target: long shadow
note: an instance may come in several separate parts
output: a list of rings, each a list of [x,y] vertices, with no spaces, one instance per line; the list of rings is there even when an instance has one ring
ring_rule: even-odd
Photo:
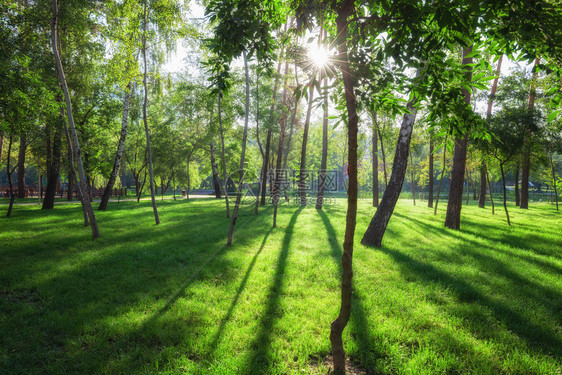
[[[551,353],[558,356],[562,355],[562,340],[552,332],[539,325],[535,324],[514,311],[504,303],[495,300],[483,294],[467,282],[453,276],[429,264],[418,261],[411,257],[398,251],[383,247],[379,251],[383,252],[389,255],[403,267],[403,273],[416,274],[419,278],[427,282],[439,284],[454,291],[458,296],[459,300],[465,302],[475,302],[490,309],[494,314],[497,320],[502,321],[508,329],[527,341],[530,347],[538,347],[542,349],[545,354]]]
[[[377,360],[383,359],[387,357],[376,345],[376,340],[369,329],[369,325],[365,310],[361,302],[362,298],[358,290],[354,288],[352,299],[352,309],[350,321],[351,325],[350,329],[351,335],[358,345],[359,349],[357,356],[357,360],[364,368],[368,369],[375,368]],[[321,209],[319,214],[326,229],[331,250],[331,255],[338,267],[340,276],[342,272],[342,266],[341,262],[343,250],[337,239],[337,234],[328,217]]]
[[[304,208],[300,206],[293,214],[285,231],[279,256],[272,284],[267,298],[268,300],[266,309],[263,313],[258,326],[259,332],[257,333],[256,338],[252,345],[253,351],[244,366],[244,370],[240,373],[249,374],[259,374],[266,373],[270,365],[268,357],[269,348],[271,341],[271,336],[273,327],[276,317],[280,315],[277,311],[279,307],[279,302],[283,286],[283,282],[291,241],[298,216]]]
[[[254,256],[249,265],[246,272],[244,277],[239,286],[236,292],[236,294],[226,314],[222,320],[216,333],[211,343],[209,351],[209,355],[212,356],[215,351],[217,346],[220,341],[224,331],[225,326],[232,316],[232,314],[238,302],[239,298],[241,294],[245,288],[250,275],[252,271],[259,256],[264,248],[266,243],[269,236],[273,230],[273,228],[271,228],[265,235],[262,242],[260,247]]]

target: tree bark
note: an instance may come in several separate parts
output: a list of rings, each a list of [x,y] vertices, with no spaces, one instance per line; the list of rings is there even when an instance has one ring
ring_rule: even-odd
[[[499,77],[500,76],[503,57],[501,54],[497,64],[496,77],[493,82],[488,102],[487,119],[491,118],[493,105],[497,88]],[[486,192],[486,175],[487,171],[486,164],[484,158],[482,158],[481,166],[480,171],[480,187],[479,204],[479,208],[485,208]]]
[[[285,76],[284,85],[282,107],[283,112],[282,117],[280,123],[280,132],[278,145],[277,160],[275,174],[275,178],[273,196],[274,211],[273,218],[273,228],[277,227],[276,226],[276,221],[277,217],[278,205],[280,199],[281,187],[281,174],[285,172],[282,169],[283,155],[283,151],[285,135],[285,131],[287,116],[286,108],[287,96],[288,88],[287,90],[288,59],[285,64],[284,75]]]
[[[232,216],[232,218],[227,241],[227,246],[232,246],[233,233],[241,200],[242,192],[242,184],[244,177],[244,165],[248,130],[250,103],[250,91],[249,74],[248,63],[246,55],[246,51],[243,51],[243,57],[245,70],[246,86],[246,96],[245,121],[243,137],[241,156],[240,167],[240,176],[238,184],[237,195],[235,205]]]
[[[228,195],[227,176],[226,167],[225,150],[224,133],[222,121],[221,95],[219,92],[218,99],[218,114],[221,142],[222,165],[223,173],[223,179],[225,199],[226,209],[226,218],[230,218],[229,199]]]
[[[373,111],[372,118],[373,122],[372,133],[372,172],[373,184],[372,188],[373,200],[373,207],[378,207],[379,201],[379,190],[378,167],[378,142],[377,131],[378,127],[377,120],[377,113]]]
[[[306,189],[306,157],[308,137],[309,128],[312,109],[312,105],[314,96],[314,88],[311,84],[309,91],[309,97],[305,122],[303,132],[303,137],[301,151],[301,158],[299,178],[299,190],[300,202],[301,206],[307,206]]]
[[[523,209],[528,209],[529,191],[530,158],[531,150],[531,130],[527,127],[524,141],[521,185],[520,208]],[[536,84],[538,72],[537,71],[537,66],[541,59],[537,57],[534,62],[533,74],[532,77],[528,105],[528,110],[531,114],[534,110],[536,93]]]
[[[61,147],[62,125],[64,113],[61,109],[61,118],[53,124],[48,124],[47,127],[46,141],[47,151],[47,182],[43,202],[42,209],[53,209],[57,186],[59,178],[60,169]],[[55,127],[53,136],[51,142],[51,127]]]
[[[488,171],[486,169],[486,176],[488,183],[490,197],[492,209],[492,215],[494,215],[495,214],[495,210],[493,198],[493,190],[492,186],[490,182]]]
[[[147,152],[149,171],[149,175],[152,205],[155,219],[155,223],[157,226],[160,222],[156,204],[154,182],[152,158],[150,139],[150,134],[147,119],[147,103],[148,99],[147,84],[147,61],[146,57],[147,19],[147,0],[144,1],[144,17],[142,49],[144,66],[143,83],[144,90],[143,111],[143,119],[145,130],[147,145]]]
[[[0,131],[0,164],[2,159],[3,154],[4,136],[4,131]]]
[[[130,99],[131,91],[131,83],[129,83],[125,92],[123,108],[122,127],[120,137],[114,162],[113,168],[106,186],[98,208],[98,210],[106,210],[108,202],[120,169],[126,139],[128,131],[128,117]]]
[[[417,111],[415,106],[418,98],[414,97],[407,105],[407,109],[411,112],[404,115],[399,133],[391,176],[378,208],[367,229],[361,241],[361,243],[367,246],[381,247],[382,239],[400,194],[406,173],[408,162],[408,158],[412,133]],[[417,75],[418,77],[422,69],[418,69]]]
[[[210,142],[210,153],[212,170],[213,186],[214,184],[215,196],[218,199],[222,198],[221,197],[221,192],[218,174],[218,170],[216,164],[214,148],[214,143],[212,139]]]
[[[428,188],[428,206],[429,208],[433,208],[434,179],[434,154],[433,156],[434,148],[434,144],[433,135],[430,134],[429,145],[429,155]]]
[[[342,335],[351,315],[352,283],[353,272],[352,265],[357,208],[357,178],[358,118],[356,110],[356,103],[353,79],[350,69],[347,51],[347,19],[353,10],[354,0],[346,0],[338,11],[336,21],[338,36],[338,47],[340,66],[343,78],[348,116],[348,165],[349,171],[348,175],[349,181],[347,203],[346,229],[343,246],[342,263],[341,303],[338,317],[331,324],[330,338],[335,374],[345,374],[345,352],[343,344]]]
[[[447,140],[445,140],[445,144],[443,148],[443,164],[442,168],[440,182],[439,180],[437,195],[435,203],[434,211],[434,215],[436,215],[438,206],[441,189],[444,178],[444,174],[446,169],[446,158]]]
[[[511,225],[507,206],[507,199],[506,197],[507,193],[506,188],[505,175],[503,167],[503,163],[500,163],[500,169],[502,176],[503,197],[503,204],[506,215],[506,217],[508,225]]]
[[[466,165],[466,159],[468,138],[467,129],[463,136],[458,136],[456,140],[453,159],[453,166],[451,174],[451,179],[449,191],[447,210],[444,226],[453,229],[460,229],[460,218],[461,214],[464,176]],[[463,49],[463,65],[472,64],[472,57],[465,57],[472,52],[472,46]],[[470,90],[462,89],[464,96],[464,100],[467,106],[470,105],[471,95]],[[472,67],[469,66],[465,77],[468,82],[472,79]]]
[[[327,169],[328,138],[328,106],[327,79],[324,79],[323,83],[324,93],[323,123],[322,144],[322,151],[320,171],[319,179],[318,184],[318,190],[316,204],[315,209],[322,209],[323,203],[324,192]]]
[[[24,133],[20,137],[19,151],[18,158],[17,170],[18,178],[18,187],[17,198],[25,198],[25,162],[27,146],[26,141],[26,137]]]
[[[53,18],[51,26],[52,28],[52,48],[55,58],[58,74],[65,98],[69,130],[72,143],[72,146],[76,161],[78,165],[78,170],[80,178],[80,187],[82,192],[86,191],[86,183],[80,148],[75,126],[69,92],[61,60],[60,53],[57,46],[60,44],[60,37],[58,31],[58,19],[59,13],[58,4],[58,0],[53,0]],[[99,232],[95,216],[90,201],[82,193],[82,202],[83,208],[87,213],[92,231],[93,240],[99,237]]]

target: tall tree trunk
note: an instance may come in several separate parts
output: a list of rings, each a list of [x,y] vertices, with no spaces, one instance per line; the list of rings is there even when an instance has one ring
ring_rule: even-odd
[[[411,173],[411,187],[413,199],[413,204],[415,207],[416,203],[416,199],[415,194],[416,196],[415,183],[415,168],[414,164],[413,159],[412,149],[410,147],[410,151]]]
[[[489,120],[492,114],[492,110],[496,92],[498,84],[499,77],[501,73],[501,69],[503,57],[501,54],[497,63],[496,77],[493,82],[488,102],[487,119]],[[479,204],[479,208],[485,208],[486,192],[486,176],[487,170],[485,161],[483,156],[481,163],[480,174],[480,189]]]
[[[72,150],[71,140],[68,128],[64,123],[64,129],[68,146],[68,157],[69,179],[69,186],[71,186],[71,182],[75,182],[77,187],[78,193],[78,197],[82,203],[82,193],[80,190],[80,184],[76,181],[77,176],[74,164],[74,156]],[[84,223],[84,227],[89,226],[89,219],[87,211],[86,206],[82,204],[81,206],[82,208]]]
[[[531,154],[531,129],[527,128],[524,140],[523,155],[521,186],[520,209],[528,209],[529,191],[530,156]],[[541,59],[537,57],[534,62],[533,72],[528,103],[528,110],[531,114],[534,110],[536,93],[536,84],[538,72],[537,71],[537,66]]]
[[[318,184],[318,190],[316,204],[315,208],[318,210],[322,209],[323,203],[325,184],[327,169],[328,138],[328,95],[327,80],[326,77],[323,81],[324,99],[323,114],[322,151],[320,171],[319,179]]]
[[[265,154],[263,166],[262,171],[262,180],[263,182],[261,186],[261,200],[260,205],[264,206],[266,202],[266,193],[267,177],[268,171],[272,168],[269,168],[270,164],[272,166],[269,162],[271,148],[272,130],[271,126],[268,129],[266,141]],[[274,118],[274,113],[278,90],[281,69],[282,65],[281,61],[278,61],[277,74],[275,80],[273,91],[273,95],[271,104],[270,109],[270,123],[272,123]],[[284,33],[287,29],[288,25],[286,24],[284,28]],[[270,182],[270,191],[272,186]]]
[[[71,140],[67,139],[67,143],[68,167],[68,174],[67,195],[67,199],[68,201],[72,201],[73,197],[73,184],[76,179],[75,169],[72,160],[72,151],[70,141]]]
[[[287,176],[289,176],[287,169],[287,161],[291,146],[291,142],[293,134],[294,126],[295,119],[297,114],[299,101],[295,99],[292,117],[290,125],[289,133],[287,139],[286,145],[284,148],[283,162],[282,173],[286,173]],[[286,202],[289,202],[289,199],[286,187],[284,190],[284,194]],[[297,85],[298,87],[298,80]]]
[[[506,217],[508,225],[511,225],[507,206],[507,199],[506,197],[507,193],[506,188],[505,173],[503,167],[503,163],[500,162],[500,168],[502,176],[503,197],[503,204],[506,215]]]
[[[10,198],[9,207],[7,212],[6,217],[11,217],[12,210],[14,201],[15,199],[15,195],[13,189],[12,177],[13,169],[11,169],[11,151],[13,140],[13,136],[11,132],[10,134],[8,146],[8,151],[6,167],[7,176],[9,187],[9,192]]]
[[[4,136],[4,131],[0,131],[0,164],[2,159],[3,154]]]
[[[236,223],[238,213],[242,195],[242,185],[244,178],[244,167],[248,129],[249,118],[250,102],[250,91],[249,72],[246,51],[243,51],[243,57],[245,70],[246,86],[246,93],[245,116],[245,121],[242,145],[241,157],[240,166],[240,176],[238,184],[237,195],[235,205],[232,216],[231,224],[229,230],[227,242],[227,246],[231,246],[232,243],[234,227]]]
[[[222,167],[223,171],[223,181],[225,198],[226,210],[226,218],[230,217],[229,201],[228,192],[227,176],[226,167],[225,150],[224,133],[222,121],[221,95],[219,92],[218,99],[218,115],[220,132],[221,140]]]
[[[265,155],[262,144],[260,140],[259,133],[260,106],[259,99],[259,70],[257,65],[256,68],[256,105],[255,103],[256,110],[256,138],[259,148],[260,153],[262,158],[262,168],[258,176],[258,187],[254,209],[254,215],[258,215],[259,208],[260,192],[261,194],[263,180],[262,179],[263,173],[266,167]]]
[[[18,157],[17,171],[18,177],[18,185],[17,198],[25,198],[25,162],[26,152],[27,146],[25,133],[20,136],[19,152]]]
[[[218,199],[222,198],[221,197],[221,192],[218,174],[218,171],[215,158],[214,145],[214,143],[212,139],[210,142],[210,152],[212,171],[213,184],[215,192],[215,197]]]
[[[396,147],[395,157],[389,183],[385,189],[381,202],[362,239],[361,243],[368,246],[380,247],[389,221],[400,194],[406,173],[407,168],[410,143],[417,111],[415,106],[417,102],[416,96],[406,105],[410,113],[404,114]],[[417,75],[418,77],[422,69],[418,69]]]
[[[314,96],[314,86],[310,84],[308,103],[306,117],[303,132],[303,137],[301,151],[301,158],[299,178],[299,190],[300,202],[301,206],[306,206],[307,202],[306,193],[306,157],[308,137],[309,128],[312,109],[312,105]]]
[[[444,179],[444,175],[446,168],[446,154],[447,144],[447,140],[446,138],[445,143],[445,144],[443,148],[443,164],[441,173],[441,177],[438,185],[438,189],[435,204],[434,211],[434,215],[436,215],[437,211],[442,184]]]
[[[61,108],[61,115],[58,120],[53,124],[48,124],[47,127],[46,141],[47,151],[47,183],[45,191],[42,209],[53,209],[57,186],[59,179],[60,168],[61,150],[62,125],[64,121],[64,113]],[[53,136],[51,142],[51,127],[55,127]]]
[[[456,138],[453,160],[453,166],[451,174],[451,178],[445,222],[444,226],[453,229],[460,229],[460,218],[461,214],[464,176],[466,165],[466,159],[468,138],[467,129],[463,135]],[[470,47],[463,49],[463,65],[472,64],[472,57],[467,57],[472,51],[472,45]],[[471,104],[471,92],[463,88],[464,100],[467,106]],[[472,77],[472,67],[469,65],[466,70],[465,80],[471,81]]]
[[[429,145],[429,155],[428,188],[428,207],[433,209],[434,179],[434,154],[433,156],[434,148],[434,142],[433,135],[430,134]]]
[[[492,209],[492,215],[496,214],[495,213],[495,208],[493,198],[493,190],[489,177],[488,171],[486,169],[486,176],[488,183],[490,198]]]
[[[519,182],[520,166],[519,159],[516,164],[515,177],[515,187],[514,191],[515,193],[515,204],[516,206],[520,206],[520,199]]]
[[[144,69],[143,80],[144,93],[143,108],[143,120],[145,129],[147,145],[147,152],[149,171],[149,175],[152,205],[155,219],[155,223],[157,226],[160,222],[156,204],[155,193],[153,170],[152,157],[150,141],[150,134],[147,119],[147,102],[148,98],[147,85],[147,60],[146,56],[147,20],[147,0],[144,0],[144,20],[143,33],[142,48]]]
[[[338,11],[336,21],[338,36],[339,67],[342,71],[348,116],[348,188],[346,226],[343,246],[342,265],[341,302],[338,316],[331,324],[330,338],[335,374],[345,374],[345,352],[342,338],[342,334],[349,320],[351,313],[352,291],[353,291],[352,282],[353,273],[352,264],[357,208],[357,190],[358,182],[357,177],[358,119],[356,108],[356,102],[353,79],[350,69],[347,51],[347,19],[353,10],[354,0],[346,0]]]
[[[381,148],[381,153],[383,164],[383,173],[385,185],[385,191],[388,185],[388,178],[386,160],[386,155],[384,145],[384,140],[379,126],[378,131],[378,137],[380,142]]]
[[[282,104],[283,112],[282,117],[280,123],[280,131],[278,147],[276,168],[275,173],[275,179],[273,195],[274,212],[273,217],[273,228],[277,227],[276,226],[277,213],[281,190],[281,174],[285,172],[282,170],[283,154],[283,150],[285,135],[285,131],[287,116],[287,107],[286,109],[288,91],[287,87],[288,65],[288,59],[285,64],[284,74],[285,78],[284,82],[283,99]]]
[[[86,183],[80,148],[75,126],[69,92],[61,60],[60,53],[57,46],[60,44],[60,39],[58,31],[58,17],[59,13],[58,4],[58,0],[53,0],[53,11],[52,32],[52,48],[55,58],[59,77],[65,98],[68,121],[68,125],[74,153],[77,164],[80,178],[80,186],[82,191],[85,192],[86,188],[85,183]],[[93,240],[99,237],[99,232],[95,216],[89,199],[86,199],[85,194],[82,194],[82,203],[87,213],[92,231]]]
[[[126,139],[128,131],[128,117],[131,89],[131,83],[129,83],[126,90],[124,98],[123,107],[122,127],[120,137],[114,162],[113,168],[106,186],[98,208],[98,210],[106,210],[108,202],[120,169]]]
[[[373,201],[373,207],[378,207],[379,201],[379,190],[378,167],[378,142],[377,131],[378,127],[377,120],[377,113],[373,111],[372,116],[373,123],[372,132],[372,173],[373,183],[372,187]]]

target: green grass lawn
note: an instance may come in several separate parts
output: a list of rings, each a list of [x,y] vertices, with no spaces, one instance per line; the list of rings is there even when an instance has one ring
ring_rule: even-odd
[[[107,212],[96,212],[102,238],[93,242],[89,229],[83,227],[79,205],[61,205],[49,213],[34,206],[15,206],[12,219],[4,218],[7,207],[0,207],[0,374],[174,373],[203,374],[274,374],[328,372],[324,362],[330,352],[329,327],[339,308],[340,265],[346,208],[343,198],[319,213],[312,207],[281,206],[277,229],[271,230],[272,208],[266,208],[256,217],[244,206],[237,224],[233,248],[225,248],[228,225],[221,200],[158,201],[162,224],[155,227],[149,201],[113,203]],[[507,227],[501,206],[492,217],[490,208],[479,209],[473,203],[463,208],[462,231],[443,229],[445,204],[441,204],[437,217],[421,201],[415,208],[409,200],[400,201],[390,222],[383,249],[366,248],[358,243],[374,212],[367,199],[360,202],[356,235],[353,313],[344,338],[349,358],[356,366],[371,374],[562,374],[562,217],[548,204],[533,204],[528,211],[511,208],[512,227]]]

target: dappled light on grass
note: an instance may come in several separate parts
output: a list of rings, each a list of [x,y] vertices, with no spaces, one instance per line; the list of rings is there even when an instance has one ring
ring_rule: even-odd
[[[102,238],[94,242],[88,229],[82,227],[79,205],[61,206],[48,213],[33,207],[19,207],[12,219],[0,219],[0,294],[1,368],[13,373],[29,373],[41,368],[50,373],[154,373],[235,374],[241,371],[276,374],[322,372],[328,369],[330,323],[337,312],[345,215],[344,199],[319,211],[312,207],[280,206],[278,228],[271,230],[271,208],[254,217],[251,207],[242,207],[236,243],[226,250],[224,244],[229,222],[223,218],[224,206],[220,200],[161,201],[162,225],[154,226],[149,202],[124,202],[98,214]],[[460,232],[442,228],[443,211],[436,218],[430,209],[400,200],[380,250],[357,246],[354,259],[355,273],[352,317],[344,338],[349,359],[356,369],[370,373],[522,373],[553,374],[560,369],[562,334],[560,330],[562,253],[562,240],[556,233],[562,218],[546,205],[531,206],[529,212],[513,212],[513,225],[508,229],[503,218],[473,205],[464,208]],[[367,200],[359,205],[357,237],[361,236],[373,212]]]

